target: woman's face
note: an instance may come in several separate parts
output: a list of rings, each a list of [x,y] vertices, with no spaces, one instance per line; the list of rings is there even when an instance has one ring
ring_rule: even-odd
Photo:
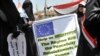
[[[83,12],[84,10],[83,6],[82,8],[81,6],[79,9],[79,12]]]
[[[85,13],[85,8],[84,7],[80,7],[79,10],[79,12]]]

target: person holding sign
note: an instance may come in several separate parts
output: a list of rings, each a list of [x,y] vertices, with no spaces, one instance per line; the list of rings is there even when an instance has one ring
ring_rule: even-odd
[[[20,28],[18,29],[24,32],[22,29],[24,28],[24,29],[29,26],[32,25],[32,21],[30,21],[26,24],[23,24],[23,23],[18,11],[15,6],[12,0],[0,0],[0,52],[1,56],[11,56],[11,54],[9,52],[9,43],[7,41],[7,37],[11,32],[12,34],[12,39],[17,39],[18,35],[19,37],[20,32],[18,31],[17,30],[17,26]],[[32,53],[31,51],[32,49],[29,51]],[[29,46],[27,49],[27,51],[29,47],[30,48]],[[34,55],[29,55],[32,56]],[[19,54],[18,52],[17,54]],[[27,56],[29,56],[28,54]],[[29,41],[30,43],[30,40]]]
[[[29,17],[25,19],[27,20],[25,21],[29,22],[29,26],[22,29],[25,33],[27,44],[27,56],[37,56],[36,44],[35,43],[34,36],[32,30],[32,24],[34,20],[35,22],[35,19],[33,13],[33,6],[31,1],[29,0],[25,0],[22,6],[22,7],[27,15]],[[26,25],[28,24],[26,23],[25,23]]]

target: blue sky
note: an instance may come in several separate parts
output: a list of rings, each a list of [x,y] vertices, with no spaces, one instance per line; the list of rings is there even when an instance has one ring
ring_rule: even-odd
[[[37,11],[36,8],[37,6],[38,10],[43,10],[44,8],[45,2],[45,0],[36,0],[31,0],[33,5],[33,11],[36,12]],[[66,3],[72,1],[72,0],[46,0],[46,1],[47,1],[47,6],[53,6],[54,5]],[[13,0],[15,4],[18,4],[18,0]],[[23,0],[19,0],[21,4],[25,1]]]

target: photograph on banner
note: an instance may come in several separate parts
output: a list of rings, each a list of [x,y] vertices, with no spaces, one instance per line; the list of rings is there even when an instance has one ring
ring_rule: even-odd
[[[77,19],[77,15],[75,14],[68,14],[70,15],[66,15],[54,17],[42,20],[35,21],[33,24],[34,35],[37,47],[38,55],[39,56],[76,56],[78,45],[78,41],[80,33],[79,25],[78,24]]]

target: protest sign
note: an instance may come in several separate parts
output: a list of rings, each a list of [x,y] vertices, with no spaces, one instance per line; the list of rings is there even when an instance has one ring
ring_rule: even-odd
[[[76,54],[78,46],[78,41],[80,33],[79,27],[77,19],[77,15],[75,14],[70,14],[68,15],[58,16],[56,17],[45,19],[37,21],[36,20],[33,24],[33,30],[34,34],[37,47],[38,52],[38,56],[76,56]]]
[[[17,38],[13,38],[12,35],[14,34],[10,33],[7,38],[8,45],[8,49],[10,56],[26,56],[26,51],[27,53],[26,47],[26,43],[25,34],[24,33],[20,33]]]

